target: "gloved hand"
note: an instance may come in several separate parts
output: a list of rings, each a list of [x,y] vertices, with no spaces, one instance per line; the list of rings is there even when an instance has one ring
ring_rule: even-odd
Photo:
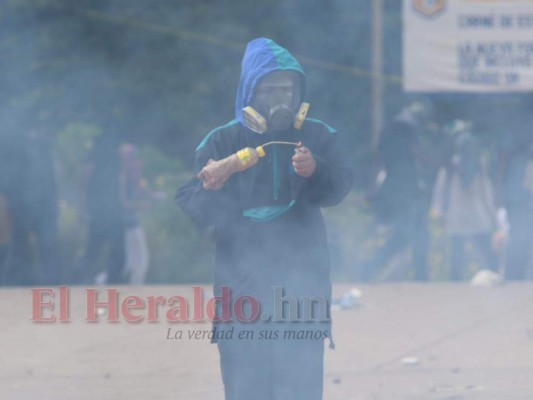
[[[292,158],[292,163],[296,173],[303,177],[308,177],[312,176],[316,169],[316,162],[310,150],[306,147],[302,146],[295,149],[295,153]]]
[[[208,162],[197,175],[198,179],[203,180],[203,188],[206,189],[218,190],[222,188],[231,175],[237,172],[243,171],[256,164],[260,156],[254,148],[246,148],[221,160],[215,161],[211,159]]]

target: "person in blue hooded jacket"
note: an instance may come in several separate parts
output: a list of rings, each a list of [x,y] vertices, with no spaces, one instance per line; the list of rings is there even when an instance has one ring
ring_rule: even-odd
[[[196,177],[177,190],[176,201],[199,227],[213,226],[216,235],[214,294],[220,294],[221,288],[230,288],[232,301],[250,295],[261,309],[245,301],[241,318],[232,315],[231,321],[217,317],[214,322],[215,341],[218,345],[226,399],[322,399],[324,338],[331,340],[329,309],[331,297],[330,270],[325,228],[320,208],[337,205],[352,188],[353,170],[342,152],[337,132],[322,121],[304,117],[309,104],[303,102],[306,83],[303,68],[288,51],[269,39],[259,38],[250,42],[245,51],[236,102],[236,119],[210,132],[196,149]]]

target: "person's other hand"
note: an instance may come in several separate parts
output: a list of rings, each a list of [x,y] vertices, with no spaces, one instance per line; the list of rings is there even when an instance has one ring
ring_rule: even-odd
[[[292,163],[296,173],[303,177],[308,177],[312,176],[316,169],[316,162],[310,150],[306,147],[299,147],[295,149],[295,153],[292,158]]]

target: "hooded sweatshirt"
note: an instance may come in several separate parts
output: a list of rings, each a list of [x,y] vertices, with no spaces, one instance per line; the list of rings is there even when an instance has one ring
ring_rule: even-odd
[[[204,190],[201,181],[195,177],[177,191],[175,200],[199,227],[214,226],[216,246],[215,255],[215,294],[223,286],[230,287],[232,299],[247,295],[255,297],[259,302],[262,311],[272,315],[274,310],[276,287],[282,287],[284,296],[322,296],[329,301],[331,297],[330,270],[325,228],[320,208],[338,204],[352,188],[353,170],[342,153],[335,129],[318,120],[307,118],[300,130],[292,128],[285,132],[258,134],[248,129],[243,122],[241,109],[250,104],[255,89],[263,77],[272,71],[291,70],[297,72],[302,80],[302,100],[305,92],[305,76],[302,67],[288,51],[269,39],[260,38],[252,41],[247,46],[242,65],[242,72],[237,95],[235,119],[209,133],[196,149],[195,173],[199,172],[209,159],[220,160],[246,147],[256,147],[272,140],[301,141],[312,153],[317,165],[314,173],[309,179],[297,175],[291,165],[295,146],[273,145],[265,148],[267,154],[253,167],[232,175],[221,190]]]

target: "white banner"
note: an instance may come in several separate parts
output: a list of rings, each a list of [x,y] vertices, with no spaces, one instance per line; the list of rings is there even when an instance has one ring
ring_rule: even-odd
[[[403,73],[404,91],[429,92],[454,91],[461,92],[504,92],[533,91],[533,0],[403,0]]]

